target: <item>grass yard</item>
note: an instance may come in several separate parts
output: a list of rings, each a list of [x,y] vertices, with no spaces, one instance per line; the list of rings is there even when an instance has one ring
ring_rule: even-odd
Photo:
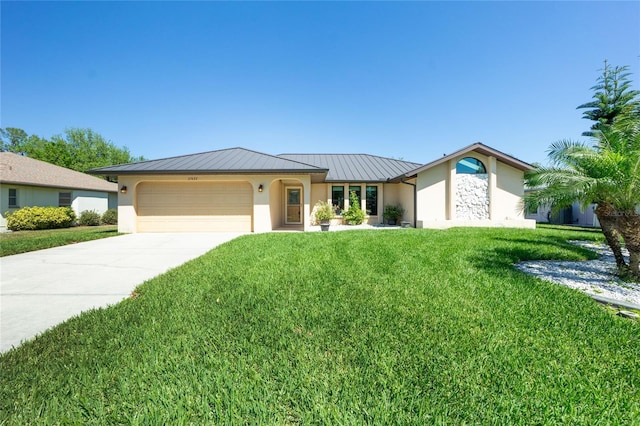
[[[601,239],[600,233],[575,230],[450,229],[445,231],[404,229],[400,230],[261,234],[242,237],[140,286],[133,297],[116,306],[83,314],[0,357],[0,423],[13,424],[387,424],[620,424],[631,425],[640,423],[640,322],[622,319],[578,292],[529,277],[511,267],[514,261],[547,258],[575,260],[593,257],[588,251],[566,244],[567,239]]]
[[[0,233],[0,257],[33,251],[81,242],[114,236],[118,235],[117,226],[113,225],[105,225],[107,226],[85,227],[87,226],[48,230],[26,231],[21,231],[6,233]]]

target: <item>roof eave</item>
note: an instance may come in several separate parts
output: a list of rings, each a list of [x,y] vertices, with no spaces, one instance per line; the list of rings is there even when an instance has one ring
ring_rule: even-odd
[[[53,188],[64,189],[90,191],[103,192],[116,193],[118,192],[116,183],[116,187],[112,190],[108,189],[95,188],[80,186],[74,186],[55,184],[51,184],[32,182],[9,180],[0,180],[0,184],[5,185],[15,185],[35,187]]]

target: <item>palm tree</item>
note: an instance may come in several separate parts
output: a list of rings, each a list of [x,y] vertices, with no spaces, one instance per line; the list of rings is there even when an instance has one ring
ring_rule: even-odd
[[[615,211],[616,230],[621,234],[630,255],[629,266],[630,274],[635,278],[640,280],[640,115],[634,114],[620,116],[609,128],[597,133],[599,144],[608,155],[607,159],[610,166],[610,173],[616,185],[609,194],[609,200]]]
[[[539,166],[525,175],[525,184],[534,189],[525,198],[525,207],[536,207],[542,205],[550,205],[554,210],[571,205],[577,200],[585,207],[590,204],[598,204],[595,213],[599,220],[604,235],[616,258],[616,263],[622,274],[640,279],[640,214],[637,209],[640,203],[640,121],[637,115],[615,121],[612,125],[593,132],[594,146],[589,146],[580,142],[563,140],[552,144],[548,152],[551,167]],[[630,260],[627,266],[621,251],[620,238],[623,239],[630,254]]]

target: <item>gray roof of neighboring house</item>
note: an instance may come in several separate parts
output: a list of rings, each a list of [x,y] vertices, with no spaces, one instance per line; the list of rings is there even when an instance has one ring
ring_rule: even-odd
[[[477,142],[448,155],[442,157],[436,160],[421,166],[399,177],[405,177],[407,178],[414,177],[421,172],[450,160],[450,159],[473,152],[477,152],[483,155],[496,157],[500,161],[510,166],[523,171],[532,170],[534,166],[507,154],[501,152],[485,145],[479,142]]]
[[[404,174],[421,166],[423,164],[365,154],[280,154],[278,157],[315,165],[329,170],[325,181],[332,182],[383,182]]]
[[[319,167],[242,148],[231,148],[195,154],[112,166],[89,170],[89,173],[109,175],[144,174],[157,173],[169,174],[188,173],[315,173],[327,173],[326,169]]]
[[[45,162],[9,152],[0,152],[0,182],[7,184],[48,187],[67,189],[73,189],[99,191],[106,192],[117,192],[117,184],[79,172]]]

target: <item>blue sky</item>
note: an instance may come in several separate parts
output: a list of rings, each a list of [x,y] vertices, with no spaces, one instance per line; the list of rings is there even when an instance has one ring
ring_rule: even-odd
[[[640,89],[640,2],[72,2],[1,2],[1,94],[0,127],[15,127],[48,138],[70,127],[88,127],[135,154],[153,159],[238,146],[272,154],[299,152],[367,153],[425,163],[478,141],[528,162],[543,162],[550,143],[563,138],[577,139],[591,124],[576,107],[590,100],[593,86],[606,58],[612,65],[630,65],[634,89]]]

